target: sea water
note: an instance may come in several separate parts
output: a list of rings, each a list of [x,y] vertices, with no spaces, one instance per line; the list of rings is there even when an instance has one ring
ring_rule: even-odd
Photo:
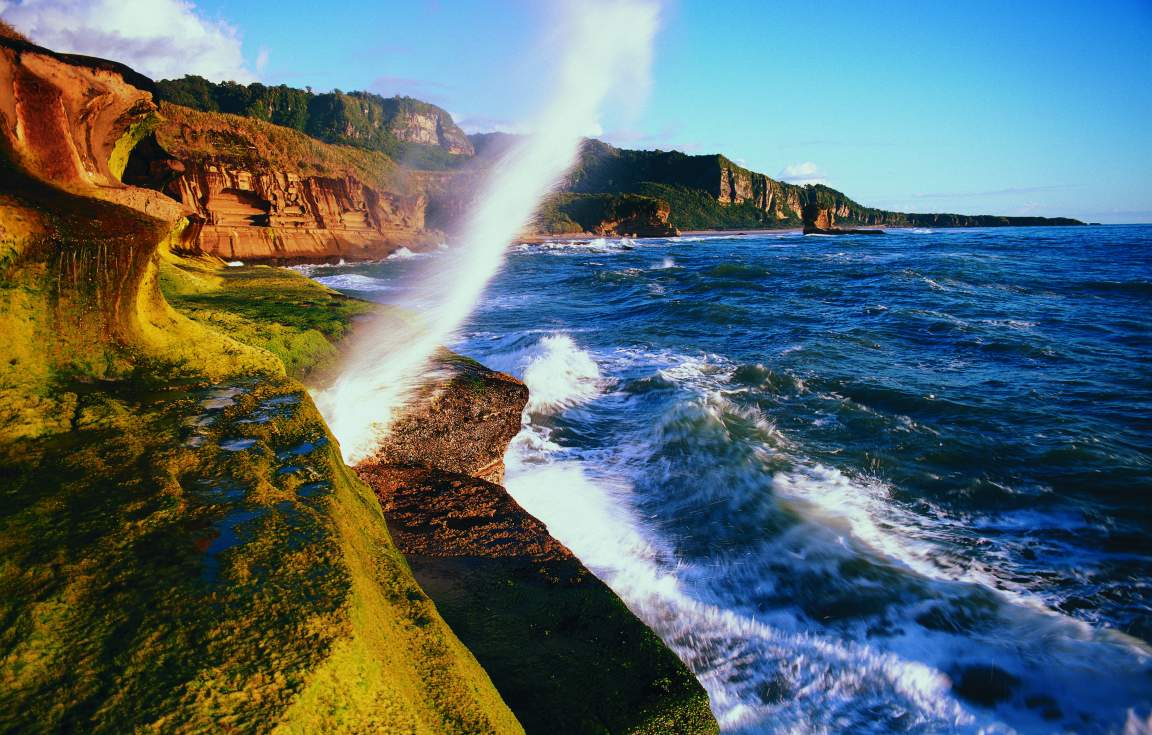
[[[515,246],[453,348],[523,379],[532,390],[522,429],[507,452],[507,488],[671,646],[698,676],[726,733],[1148,732],[1152,700],[1152,227],[891,230],[885,237],[807,237],[792,233],[634,240],[604,239]],[[443,255],[421,256],[315,270],[318,281],[365,298],[404,305],[419,263]]]

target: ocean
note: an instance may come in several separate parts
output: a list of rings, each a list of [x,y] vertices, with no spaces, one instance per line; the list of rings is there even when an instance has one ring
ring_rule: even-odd
[[[524,380],[532,391],[522,430],[507,452],[507,488],[671,646],[703,682],[725,733],[1148,732],[1152,706],[1152,226],[1101,227],[891,231],[883,237],[826,237],[776,233],[641,240],[603,239],[515,246],[453,348]],[[308,269],[322,283],[364,298],[411,307],[409,284],[442,255],[404,252],[388,261]]]

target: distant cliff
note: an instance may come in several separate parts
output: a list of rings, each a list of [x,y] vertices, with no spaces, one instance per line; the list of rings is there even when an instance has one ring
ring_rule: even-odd
[[[671,213],[669,203],[657,198],[632,194],[558,194],[548,198],[538,210],[534,224],[536,231],[546,234],[569,234],[588,233],[600,236],[662,237],[678,235],[679,231],[667,221]]]
[[[358,189],[367,179],[345,185],[300,184],[332,193],[329,204],[277,209],[295,196],[288,184],[276,184],[268,179],[253,179],[258,201],[236,202],[224,190],[248,191],[244,184],[216,185],[215,171],[187,172],[188,181],[198,179],[211,200],[200,213],[209,227],[220,227],[223,216],[238,235],[206,228],[199,237],[206,250],[252,258],[315,257],[339,253],[341,257],[370,257],[365,241],[390,237],[453,230],[476,193],[480,173],[517,141],[514,135],[495,133],[466,136],[444,109],[407,97],[387,98],[365,92],[315,93],[282,85],[213,83],[196,76],[156,82],[158,99],[205,113],[238,115],[293,130],[322,143],[343,145],[382,156],[380,166],[410,173],[410,186]],[[831,211],[846,226],[937,227],[1078,225],[1077,219],[896,212],[866,207],[826,185],[798,186],[746,169],[720,154],[690,155],[676,151],[623,150],[597,140],[587,140],[560,193],[543,202],[533,225],[544,234],[665,235],[684,230],[800,227],[804,205],[812,204]],[[241,147],[260,152],[263,147],[229,139],[222,129],[211,142],[218,156],[228,156]],[[295,228],[288,239],[269,230],[235,230],[246,221],[256,227]],[[306,161],[317,156],[303,137],[292,143]],[[251,128],[231,120],[241,138]],[[243,241],[266,244],[246,248]],[[388,200],[382,210],[372,202]],[[289,167],[281,173],[304,174]]]
[[[646,151],[619,149],[597,140],[587,140],[583,145],[578,162],[569,175],[563,189],[574,194],[631,193],[662,199],[670,205],[669,224],[684,230],[769,227],[795,227],[801,224],[803,207],[810,203],[834,211],[838,221],[846,225],[866,225],[939,227],[1077,225],[1084,223],[1070,218],[1018,217],[979,215],[901,213],[864,207],[837,190],[821,185],[800,186],[778,181],[740,166],[720,154],[689,155],[676,151]]]

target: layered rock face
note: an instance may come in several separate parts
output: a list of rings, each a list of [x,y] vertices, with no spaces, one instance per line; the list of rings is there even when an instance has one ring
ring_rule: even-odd
[[[587,735],[591,733],[718,733],[704,690],[684,665],[624,604],[500,486],[504,448],[517,430],[529,393],[519,381],[461,358],[442,359],[443,373],[391,427],[390,437],[373,458],[355,467],[359,476],[376,491],[393,535],[423,589],[483,666],[528,733]]]
[[[307,176],[284,170],[255,171],[220,162],[177,163],[177,175],[163,188],[197,215],[187,241],[198,251],[231,260],[254,261],[316,261],[335,258],[356,259],[381,258],[398,247],[428,240],[424,228],[425,196],[418,194],[406,196],[377,190],[350,176],[338,178]]]
[[[128,160],[124,180],[162,192],[183,205],[191,222],[178,247],[184,252],[211,254],[230,260],[288,263],[382,258],[402,246],[417,247],[440,240],[440,234],[426,229],[425,215],[428,198],[420,181],[408,175],[384,154],[322,143],[294,130],[256,120],[199,112],[164,104],[153,134],[146,138]]]

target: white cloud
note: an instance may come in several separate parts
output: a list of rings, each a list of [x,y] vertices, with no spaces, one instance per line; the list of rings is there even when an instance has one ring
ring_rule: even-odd
[[[777,178],[788,183],[799,185],[824,184],[828,183],[826,176],[817,164],[809,161],[799,163],[789,164],[780,171]]]
[[[57,51],[102,57],[121,62],[148,76],[158,79],[195,74],[214,80],[252,81],[256,78],[244,59],[238,31],[227,23],[202,17],[193,3],[186,0],[0,0],[0,15],[35,42]]]

